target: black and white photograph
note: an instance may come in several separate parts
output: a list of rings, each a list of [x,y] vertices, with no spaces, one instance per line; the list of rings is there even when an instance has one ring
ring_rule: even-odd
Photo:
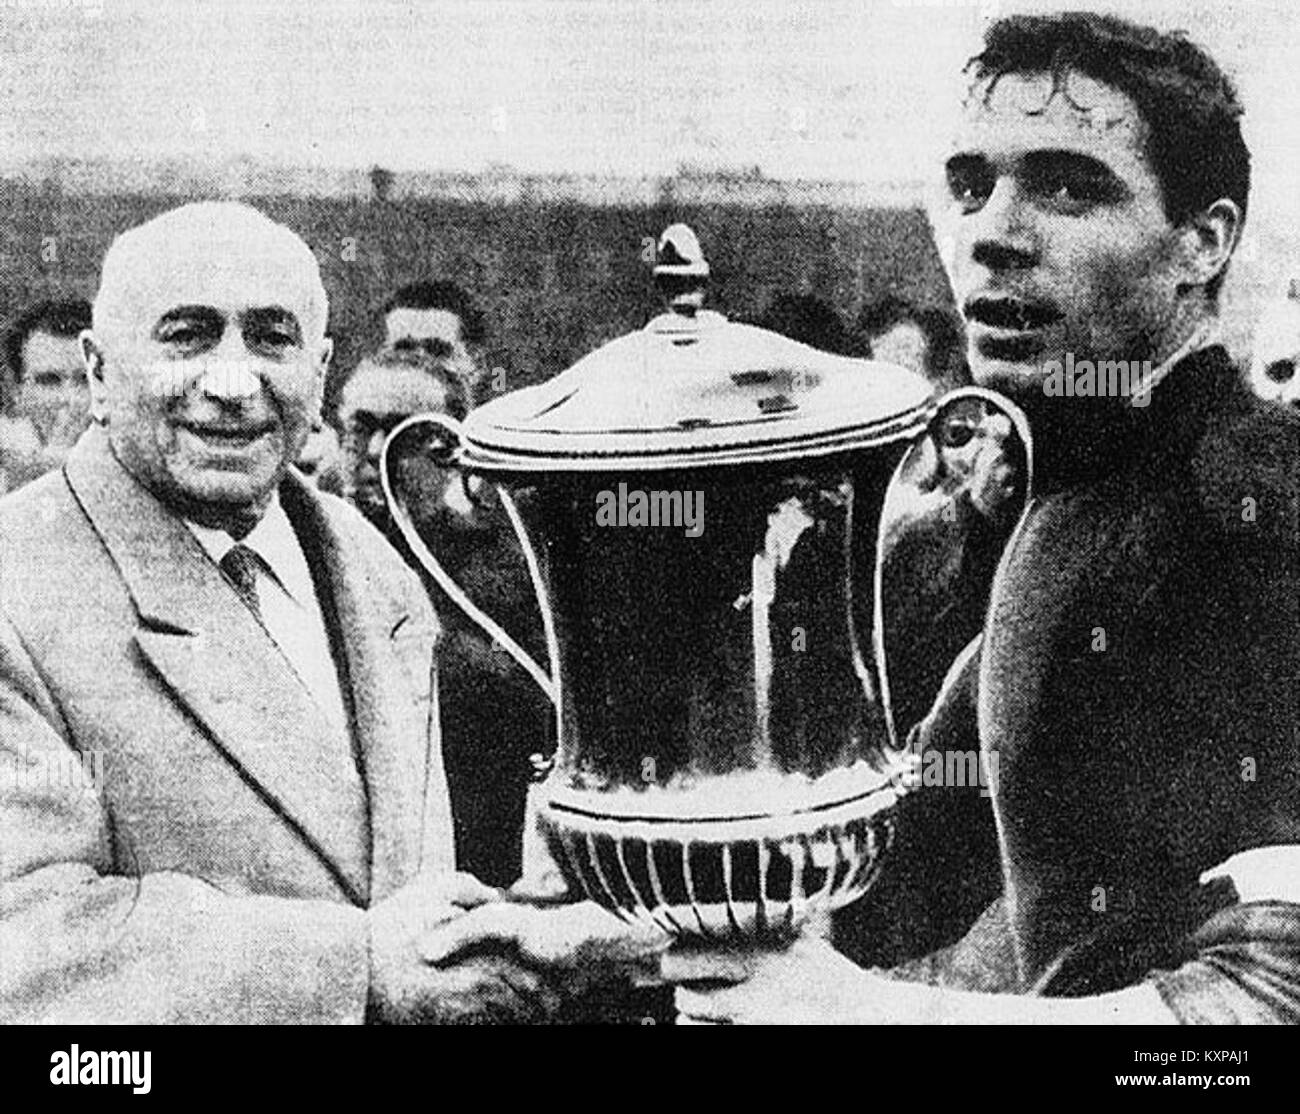
[[[1249,1088],[1251,1047],[1231,1032],[1171,1040],[1146,1027],[1296,1025],[1300,1008],[1300,6],[1277,0],[0,0],[0,1024],[69,1033],[26,1066],[52,1087],[103,1085],[145,1095],[167,1033],[195,1026],[650,1026],[1143,1027],[1092,1073],[1106,1090]]]

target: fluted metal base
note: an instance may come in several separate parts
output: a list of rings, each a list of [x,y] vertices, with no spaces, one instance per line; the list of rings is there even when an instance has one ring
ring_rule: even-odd
[[[574,806],[570,794],[545,806],[539,818],[552,855],[566,875],[571,886],[630,921],[653,924],[674,935],[715,939],[731,937],[751,939],[788,935],[809,918],[855,901],[869,886],[894,833],[889,811],[899,795],[894,786],[827,807],[784,815],[737,819],[622,818]],[[601,794],[590,794],[591,805],[599,807]]]

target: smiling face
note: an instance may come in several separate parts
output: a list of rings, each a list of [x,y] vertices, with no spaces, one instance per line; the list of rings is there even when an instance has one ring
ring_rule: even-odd
[[[262,218],[223,232],[218,218],[199,229],[170,229],[151,252],[131,245],[143,266],[131,267],[129,294],[117,290],[96,304],[96,326],[89,346],[93,408],[107,423],[109,440],[121,464],[167,505],[192,520],[221,527],[231,521],[256,522],[289,465],[298,455],[318,413],[331,344],[323,336],[323,308],[311,296],[314,261],[294,248],[292,234]]]
[[[1164,210],[1160,184],[1143,151],[1145,125],[1130,97],[1071,70],[1059,89],[1048,74],[1009,74],[975,88],[946,165],[948,201],[934,219],[957,303],[967,321],[970,365],[975,382],[1021,397],[1041,396],[1046,364],[1073,354],[1075,360],[1160,360],[1181,342],[1186,323],[1179,285],[1188,281],[1183,233],[1172,225]]]

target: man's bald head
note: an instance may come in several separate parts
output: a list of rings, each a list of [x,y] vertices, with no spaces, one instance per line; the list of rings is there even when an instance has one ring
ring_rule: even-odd
[[[296,233],[247,205],[234,202],[198,202],[170,210],[116,237],[102,265],[100,286],[93,307],[93,332],[105,337],[154,310],[161,311],[160,298],[173,304],[184,299],[185,275],[208,284],[215,280],[240,284],[247,294],[248,283],[259,280],[296,294],[296,306],[285,307],[302,314],[302,329],[309,342],[323,339],[328,317],[328,302],[317,261],[308,246]]]
[[[110,446],[124,467],[180,516],[237,532],[246,530],[264,513],[289,465],[296,459],[313,424],[319,420],[323,386],[333,346],[326,336],[327,302],[316,260],[299,236],[244,204],[199,202],[170,211],[118,237],[106,256],[90,331],[82,335],[93,416],[106,427]]]

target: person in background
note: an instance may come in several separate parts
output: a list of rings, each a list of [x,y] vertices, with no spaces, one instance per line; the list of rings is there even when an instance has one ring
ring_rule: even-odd
[[[466,370],[466,335],[476,347],[483,335],[482,318],[463,293],[451,298],[446,283],[422,285],[421,304],[439,300],[441,308],[412,309],[400,305],[386,316],[391,340],[379,354],[360,363],[342,388],[338,413],[342,444],[344,496],[384,534],[412,568],[421,573],[446,631],[440,653],[440,697],[444,751],[460,868],[495,885],[511,885],[521,873],[525,803],[534,755],[550,752],[553,709],[532,680],[445,596],[420,565],[393,522],[380,483],[380,460],[386,438],[404,418],[431,411],[462,420],[468,411],[476,375]],[[406,472],[418,495],[413,499],[412,516],[427,544],[470,597],[542,660],[545,656],[539,609],[517,539],[490,486],[422,463]],[[394,299],[412,299],[409,288]],[[459,313],[445,307],[455,300]]]
[[[481,312],[468,293],[457,284],[444,280],[424,280],[401,286],[385,303],[381,313],[383,332],[379,355],[425,359],[446,368],[460,381],[466,404],[471,407],[480,404],[486,373],[484,358],[485,322]]]
[[[823,299],[811,294],[778,294],[770,303],[754,324],[809,346],[838,355],[855,355],[853,340],[839,314]]]
[[[422,356],[399,357],[389,354],[364,358],[347,378],[340,392],[337,415],[340,431],[341,483],[343,496],[396,545],[403,549],[399,533],[392,521],[380,480],[380,463],[385,440],[399,423],[415,414],[434,412],[464,418],[465,407],[459,382],[437,363]]]
[[[69,450],[89,422],[89,397],[79,335],[91,325],[91,306],[83,300],[47,300],[30,307],[15,320],[5,338],[7,374],[0,397],[0,491],[13,490],[62,464]]]
[[[920,305],[894,294],[889,294],[870,304],[859,315],[856,332],[865,355],[875,359],[896,364],[919,372],[934,384],[940,393],[970,383],[970,376],[961,354],[962,339],[960,325],[954,314],[937,307]]]
[[[341,442],[334,427],[321,418],[314,423],[295,466],[300,473],[312,481],[320,491],[339,496],[342,490]]]
[[[1249,384],[1254,393],[1263,399],[1294,408],[1300,407],[1300,283],[1292,283],[1288,296],[1270,303],[1265,308],[1256,328],[1249,374]]]

